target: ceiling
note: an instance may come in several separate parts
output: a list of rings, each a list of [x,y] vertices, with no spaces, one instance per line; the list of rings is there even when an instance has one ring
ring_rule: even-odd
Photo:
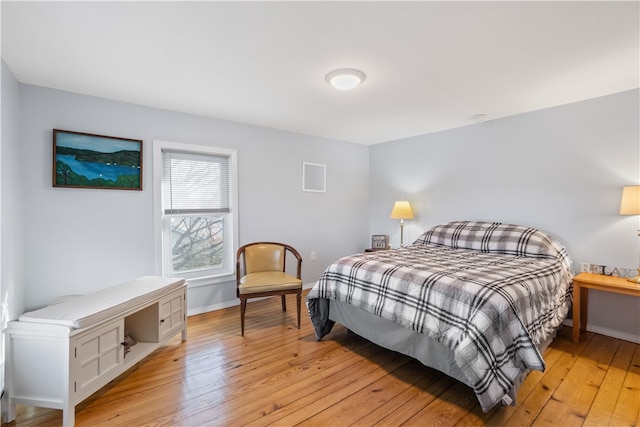
[[[493,119],[624,91],[639,87],[640,40],[639,1],[634,1],[432,2],[321,1],[139,2],[1,2],[2,57],[19,82],[221,119],[364,144],[372,144],[469,125],[479,113]],[[335,68],[357,68],[367,75],[362,85],[350,91],[337,91],[324,82],[325,75]]]

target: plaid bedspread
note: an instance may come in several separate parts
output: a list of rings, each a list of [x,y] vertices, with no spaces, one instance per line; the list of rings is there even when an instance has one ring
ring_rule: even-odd
[[[544,361],[536,346],[553,333],[566,317],[571,303],[572,273],[562,258],[543,257],[538,258],[457,248],[416,241],[411,247],[354,255],[343,258],[328,267],[307,296],[307,305],[318,340],[331,331],[333,323],[329,318],[329,300],[339,300],[436,339],[454,351],[456,364],[460,367],[477,396],[483,410],[488,411],[508,393],[520,373],[529,369],[544,371]]]

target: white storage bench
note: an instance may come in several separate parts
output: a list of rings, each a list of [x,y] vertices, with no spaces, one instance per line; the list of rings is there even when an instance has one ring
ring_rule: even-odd
[[[184,279],[146,276],[130,282],[85,295],[70,298],[35,311],[25,313],[16,321],[9,322],[6,331],[6,391],[3,400],[3,422],[15,420],[16,404],[59,409],[63,410],[63,424],[68,427],[75,424],[75,406],[148,355],[180,331],[184,341],[187,337],[186,322],[186,284]],[[124,337],[131,337],[137,344],[129,346]]]

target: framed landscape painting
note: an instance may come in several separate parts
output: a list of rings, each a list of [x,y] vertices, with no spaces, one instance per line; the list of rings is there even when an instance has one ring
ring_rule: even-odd
[[[53,187],[106,189],[135,190],[142,190],[142,140],[98,135],[54,129],[53,134]]]

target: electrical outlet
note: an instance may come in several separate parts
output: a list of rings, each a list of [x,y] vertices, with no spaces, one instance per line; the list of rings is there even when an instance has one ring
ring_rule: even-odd
[[[310,259],[313,261],[317,260],[316,259],[316,252],[314,251],[312,251],[310,255]]]

